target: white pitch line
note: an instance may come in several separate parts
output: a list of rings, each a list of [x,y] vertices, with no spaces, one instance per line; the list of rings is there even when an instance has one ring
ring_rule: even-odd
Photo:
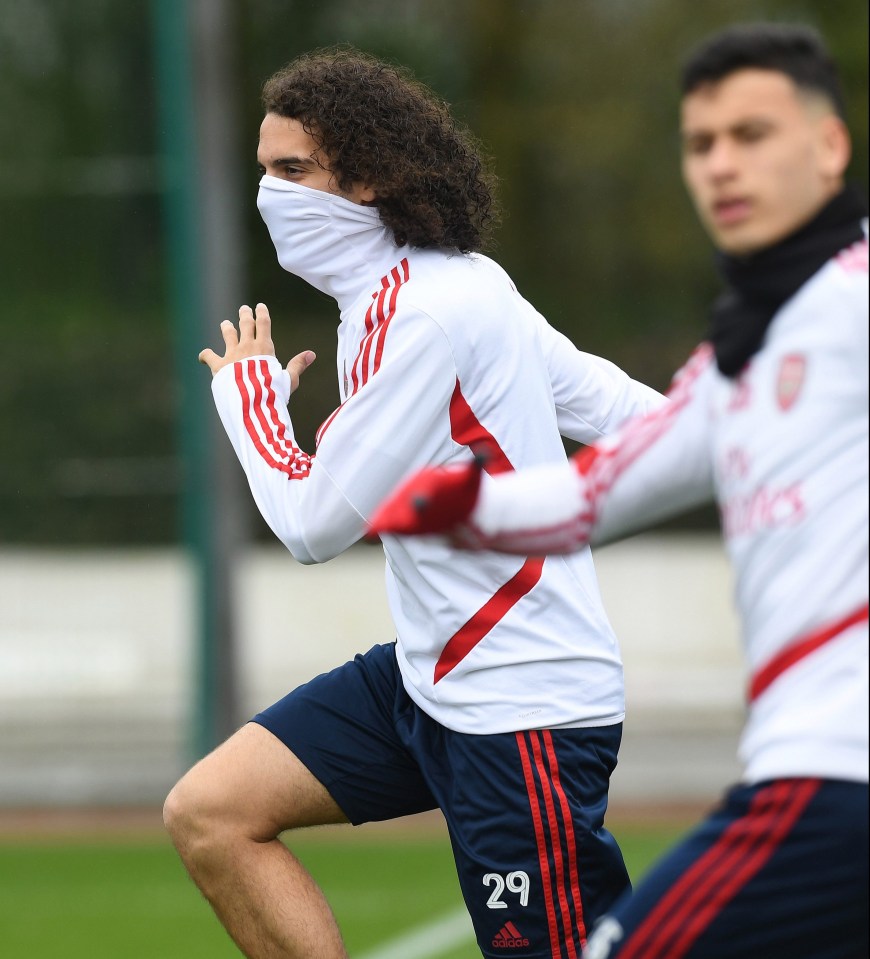
[[[442,955],[450,949],[465,942],[474,942],[474,933],[470,918],[464,907],[428,923],[418,927],[363,954],[355,959],[430,959]]]

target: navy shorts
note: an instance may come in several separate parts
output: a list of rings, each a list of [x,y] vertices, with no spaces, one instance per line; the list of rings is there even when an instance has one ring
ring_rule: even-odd
[[[594,930],[583,959],[855,959],[865,959],[870,953],[868,941],[868,788],[866,784],[814,779],[785,779],[732,789],[720,808],[650,870],[632,895],[622,898]]]
[[[305,684],[254,718],[288,746],[330,793],[352,823],[386,820],[440,807],[447,822],[461,888],[484,957],[509,955],[530,959],[578,959],[588,929],[630,885],[618,844],[603,826],[610,776],[616,763],[622,725],[473,736],[450,731],[430,718],[408,697],[400,677],[393,644],[378,646],[348,663]]]

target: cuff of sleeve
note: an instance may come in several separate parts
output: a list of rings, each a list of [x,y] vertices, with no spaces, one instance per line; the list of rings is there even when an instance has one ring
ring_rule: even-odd
[[[236,369],[250,362],[260,365],[261,361],[266,361],[272,387],[277,395],[287,404],[290,396],[290,375],[275,356],[265,354],[248,357],[222,367],[212,379],[212,391],[216,394],[224,392],[236,381]]]

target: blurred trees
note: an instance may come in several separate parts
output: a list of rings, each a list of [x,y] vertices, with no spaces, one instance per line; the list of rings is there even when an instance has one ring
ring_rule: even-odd
[[[717,289],[710,249],[679,183],[676,75],[685,51],[708,32],[736,20],[767,19],[810,22],[822,30],[842,67],[856,149],[853,175],[867,186],[867,4],[859,0],[705,0],[354,0],[238,0],[232,29],[239,45],[237,83],[245,114],[243,194],[246,202],[247,296],[272,306],[281,357],[310,346],[320,354],[294,416],[304,446],[337,401],[333,362],[335,305],[280,269],[255,207],[259,90],[264,79],[300,51],[344,40],[407,65],[442,95],[482,139],[499,175],[505,216],[493,251],[529,299],[583,349],[609,357],[640,379],[664,389],[672,372],[705,331],[708,302]],[[167,307],[150,4],[145,0],[116,4],[109,0],[5,0],[0,27],[0,258],[4,303],[4,348],[0,353],[0,541],[7,543],[166,543],[177,538],[176,396],[172,322]]]

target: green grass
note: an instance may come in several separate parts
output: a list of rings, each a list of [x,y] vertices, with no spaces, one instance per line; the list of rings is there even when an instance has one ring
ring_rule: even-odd
[[[0,844],[0,954],[6,959],[238,959],[239,954],[187,877],[170,845],[161,839],[40,841]],[[441,834],[414,838],[406,832],[367,834],[362,830],[346,830],[343,841],[330,832],[319,838],[313,831],[293,847],[327,892],[353,956],[420,924],[462,906],[449,844]],[[673,827],[626,826],[617,831],[633,878],[637,878],[680,831]],[[437,959],[479,959],[479,953],[471,942]]]

